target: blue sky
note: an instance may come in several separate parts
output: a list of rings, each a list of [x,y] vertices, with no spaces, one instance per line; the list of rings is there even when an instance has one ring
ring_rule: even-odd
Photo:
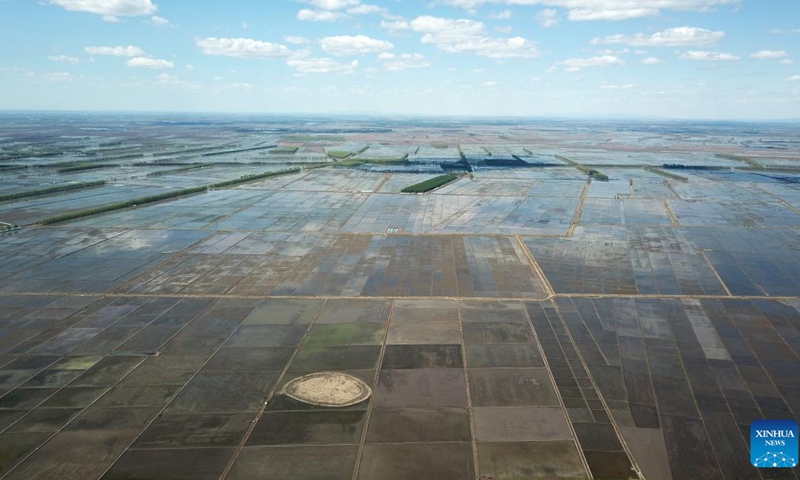
[[[262,113],[372,113],[414,115],[633,116],[726,119],[800,118],[800,4],[797,0],[373,0],[231,0],[225,1],[123,0],[0,0],[0,109],[257,112]]]

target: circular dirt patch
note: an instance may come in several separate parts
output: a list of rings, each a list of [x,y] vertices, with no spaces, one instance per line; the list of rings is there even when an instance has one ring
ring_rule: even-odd
[[[345,407],[359,403],[369,398],[372,392],[369,386],[361,380],[353,376],[336,372],[320,372],[297,378],[289,382],[284,388],[284,394],[299,401],[313,405],[329,407]]]

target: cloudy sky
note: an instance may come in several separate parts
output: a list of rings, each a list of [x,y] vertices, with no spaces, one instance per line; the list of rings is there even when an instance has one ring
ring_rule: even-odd
[[[652,116],[682,118],[743,119],[800,118],[800,0],[225,0],[0,0],[0,109],[172,111],[291,113],[363,113],[441,115],[564,116]]]

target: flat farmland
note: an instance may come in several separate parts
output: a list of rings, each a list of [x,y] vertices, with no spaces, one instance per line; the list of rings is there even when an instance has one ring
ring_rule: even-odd
[[[0,479],[238,478],[451,479],[797,480],[797,472],[786,468],[773,478],[746,461],[750,423],[761,418],[800,418],[800,178],[790,167],[797,131],[777,126],[713,127],[708,124],[665,125],[640,124],[549,122],[445,122],[416,124],[335,119],[311,123],[295,118],[170,122],[139,115],[111,130],[102,118],[0,116],[0,165],[24,166],[0,171],[3,195],[100,180],[106,184],[71,191],[42,193],[0,202],[0,406]],[[368,400],[343,408],[313,406],[284,394],[289,381],[323,370],[351,374],[373,389]],[[423,194],[403,194],[402,189],[444,173],[458,174],[458,180]],[[785,138],[785,153],[756,156],[745,146],[765,136]],[[118,163],[118,166],[59,173],[53,163]],[[131,205],[125,202],[193,187],[192,194]],[[389,159],[409,153],[409,163],[359,165],[357,159]],[[82,215],[43,226],[39,220],[76,211]],[[592,168],[608,176],[607,182],[588,177]]]

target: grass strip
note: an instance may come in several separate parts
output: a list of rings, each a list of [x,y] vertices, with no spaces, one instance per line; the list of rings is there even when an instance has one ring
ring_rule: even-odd
[[[349,151],[341,151],[335,150],[333,151],[328,151],[326,152],[329,157],[336,159],[345,159],[355,154],[353,152]]]
[[[684,182],[688,182],[688,178],[656,168],[657,167],[648,166],[643,169],[652,173],[653,173],[669,178],[680,181]]]
[[[454,174],[445,174],[427,180],[404,188],[400,192],[407,193],[424,193],[430,191],[454,181],[460,177]]]
[[[560,155],[554,155],[556,159],[557,159],[566,163],[572,166],[578,166],[579,164],[568,158]]]
[[[106,181],[97,181],[93,182],[87,182],[63,185],[56,186],[47,188],[0,195],[0,201],[6,201],[20,199],[28,197],[47,195],[54,193],[63,192],[94,187],[104,185]]]
[[[326,162],[324,163],[318,163],[303,165],[303,168],[307,170],[311,170],[316,169],[329,167],[335,165],[334,163]]]
[[[202,168],[213,167],[214,163],[205,163],[201,164],[197,164],[175,169],[165,170],[161,171],[151,172],[146,175],[148,177],[154,177],[172,174],[189,171]]]
[[[748,163],[752,168],[757,169],[763,169],[765,167],[752,158],[746,156],[730,154],[715,154],[716,157],[726,159],[741,161]]]
[[[260,174],[246,175],[236,179],[215,183],[207,186],[207,188],[218,188],[242,184],[275,176],[287,175],[288,174],[298,173],[302,170],[299,168],[294,168],[276,171],[267,172]]]
[[[608,181],[609,177],[602,173],[597,170],[581,165],[576,165],[576,168],[580,171],[586,174],[592,178],[601,181]]]
[[[113,164],[81,164],[58,169],[56,173],[69,173],[81,171],[100,169],[103,168],[116,167],[119,165]]]

